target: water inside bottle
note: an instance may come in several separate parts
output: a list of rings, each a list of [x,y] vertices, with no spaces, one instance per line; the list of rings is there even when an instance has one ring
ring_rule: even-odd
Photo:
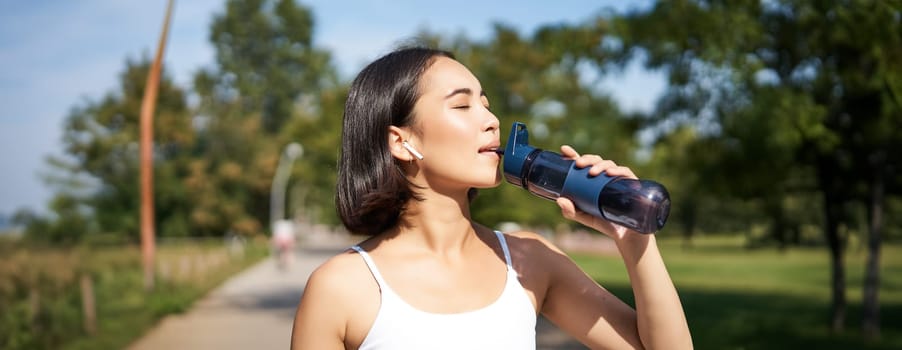
[[[606,219],[610,220],[641,232],[648,233],[654,232],[662,228],[668,217],[670,208],[670,199],[665,188],[654,181],[617,178],[608,183],[599,195],[598,202],[600,210]]]

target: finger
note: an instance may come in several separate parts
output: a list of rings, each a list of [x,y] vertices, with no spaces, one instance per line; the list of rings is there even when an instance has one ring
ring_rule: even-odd
[[[637,177],[630,168],[622,166],[614,166],[604,170],[608,176],[617,177],[617,176],[636,179]],[[590,173],[591,175],[591,170]]]
[[[607,172],[608,176],[612,174],[607,170],[619,167],[613,161],[607,160],[602,160],[601,162],[595,163],[589,171],[589,175],[596,176],[603,172]]]
[[[597,155],[586,154],[581,156],[575,160],[575,163],[578,168],[583,168],[588,166],[592,166],[604,160],[601,157]]]
[[[567,145],[562,145],[560,149],[561,149],[562,155],[566,158],[572,159],[576,159],[580,157],[579,153],[573,148],[571,146]]]

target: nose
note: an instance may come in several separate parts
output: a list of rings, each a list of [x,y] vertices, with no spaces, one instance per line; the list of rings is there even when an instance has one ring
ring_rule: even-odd
[[[484,129],[484,131],[490,132],[499,131],[500,126],[500,122],[498,118],[490,111],[489,110],[488,115],[489,117],[486,122]]]

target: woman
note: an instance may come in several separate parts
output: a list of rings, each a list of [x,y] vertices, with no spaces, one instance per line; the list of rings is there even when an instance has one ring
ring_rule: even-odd
[[[555,246],[534,232],[496,232],[471,220],[469,206],[472,189],[494,187],[500,183],[499,156],[495,151],[500,145],[499,124],[476,77],[447,52],[421,48],[406,48],[390,53],[367,66],[353,82],[345,108],[336,200],[341,220],[351,232],[372,235],[351,250],[330,259],[311,274],[296,314],[292,338],[293,349],[535,349],[535,321],[538,312],[591,348],[692,348],[691,339],[680,301],[657,248],[654,235],[639,234],[577,211],[568,199],[557,200],[563,215],[612,237],[621,252],[630,277],[636,303],[636,311],[597,284]],[[561,146],[561,154],[574,159],[578,167],[591,167],[590,173],[635,178],[631,170],[595,155],[580,155],[569,146]]]

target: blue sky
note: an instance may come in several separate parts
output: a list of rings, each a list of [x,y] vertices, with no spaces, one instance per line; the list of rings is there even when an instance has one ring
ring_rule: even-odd
[[[22,206],[43,212],[52,192],[40,179],[48,170],[45,159],[50,154],[62,154],[60,139],[63,121],[72,107],[98,100],[114,89],[126,59],[152,54],[159,36],[166,2],[105,0],[65,1],[38,0],[34,1],[3,1],[3,10],[0,14],[0,194],[0,215],[9,215]],[[493,21],[515,26],[523,35],[544,24],[583,22],[605,8],[620,11],[647,6],[651,1],[582,0],[458,1],[441,2],[401,0],[388,2],[373,0],[334,1],[300,1],[314,12],[316,45],[332,51],[341,72],[348,78],[369,61],[388,51],[397,43],[423,28],[446,34],[463,34],[479,40],[489,35]],[[194,71],[213,63],[213,49],[208,43],[208,28],[214,14],[223,11],[225,0],[177,0],[164,59],[165,68],[181,86],[188,87]],[[627,109],[647,109],[663,88],[662,78],[635,68],[607,77],[602,85]]]

